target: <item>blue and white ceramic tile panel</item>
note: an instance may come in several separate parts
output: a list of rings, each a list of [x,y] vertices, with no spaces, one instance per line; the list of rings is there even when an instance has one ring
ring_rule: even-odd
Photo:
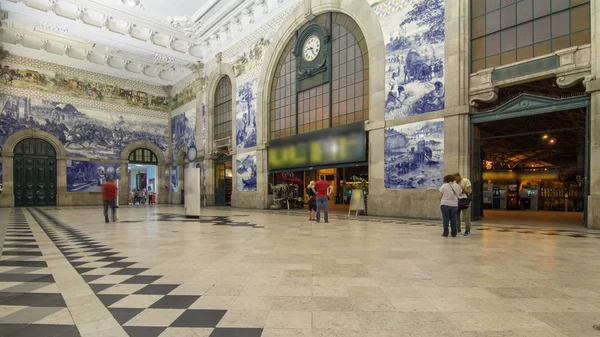
[[[257,160],[256,151],[237,154],[236,157],[236,165],[237,181],[236,185],[237,191],[257,191]]]
[[[257,142],[256,104],[258,79],[257,78],[237,86],[236,117],[236,143],[238,148],[248,148],[255,147]]]
[[[179,179],[178,174],[178,166],[174,165],[175,166],[171,166],[171,177],[170,175],[171,181],[171,191],[175,193],[179,192],[178,179]]]
[[[7,95],[0,95],[0,101],[2,108],[0,112],[0,145],[4,144],[7,137],[15,132],[29,128],[38,128],[53,135],[62,142],[70,156],[107,159],[120,159],[121,151],[130,143],[139,140],[149,140],[164,152],[167,148],[167,120],[130,114],[125,114],[89,108],[79,108],[74,105]]]
[[[2,193],[3,187],[3,180],[2,175],[3,177],[2,162],[0,157],[0,193]]]
[[[441,110],[445,107],[444,64],[445,20],[444,0],[389,0],[372,4],[372,8],[380,20],[386,45],[386,90],[385,115],[386,121]]]
[[[170,173],[170,169],[168,166],[166,169],[165,167],[164,184],[165,192],[167,192],[168,193],[170,189],[170,177],[171,177]]]
[[[172,145],[173,160],[176,160],[178,155],[182,149],[186,150],[191,145],[196,144],[196,113],[195,108],[175,116],[171,119]]]
[[[392,189],[415,189],[436,188],[441,185],[444,172],[444,123],[443,118],[391,127],[385,129],[384,160],[384,180],[385,188]]]
[[[256,106],[258,82],[261,71],[261,65],[264,53],[270,41],[264,38],[260,38],[248,51],[244,51],[235,61],[233,65],[236,77],[236,145],[238,149],[242,149],[255,147],[257,143]]]
[[[114,179],[120,179],[121,175],[121,167],[120,163],[95,162],[85,161],[73,161],[67,163],[67,192],[101,192],[101,185],[104,180],[110,177]]]

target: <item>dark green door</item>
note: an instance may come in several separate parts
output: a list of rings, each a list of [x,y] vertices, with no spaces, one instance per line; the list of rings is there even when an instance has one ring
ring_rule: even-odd
[[[56,166],[56,154],[54,148],[47,142],[43,140],[34,138],[22,140],[15,148],[14,154],[14,171],[13,175],[14,179],[15,206],[19,207],[40,206],[56,206],[56,183],[57,179]]]

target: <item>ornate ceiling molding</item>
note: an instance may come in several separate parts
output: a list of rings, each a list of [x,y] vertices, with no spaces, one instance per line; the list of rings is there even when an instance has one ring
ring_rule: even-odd
[[[43,31],[29,30],[22,25],[9,21],[3,22],[4,28],[0,41],[5,43],[5,49],[16,55],[36,56],[40,59],[54,63],[73,65],[73,60],[89,63],[89,69],[118,77],[125,77],[148,82],[158,85],[162,85],[175,82],[190,72],[180,65],[175,64],[175,58],[157,53],[146,58],[124,52],[118,49],[106,47],[49,34]],[[127,73],[123,74],[122,70],[126,69]]]

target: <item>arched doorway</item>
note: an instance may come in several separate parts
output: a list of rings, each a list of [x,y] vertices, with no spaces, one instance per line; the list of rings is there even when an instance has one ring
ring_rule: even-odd
[[[32,206],[56,206],[57,182],[57,174],[56,151],[52,145],[44,140],[37,138],[28,138],[19,142],[14,149],[13,174],[15,202],[15,206],[19,207]]]
[[[214,138],[216,147],[223,153],[215,160],[215,205],[221,206],[226,205],[231,205],[232,183],[232,163],[231,156],[223,152],[228,152],[226,145],[231,143],[232,129],[232,95],[233,97],[231,80],[228,76],[224,76],[218,82],[214,98]]]
[[[135,189],[134,197],[129,200],[134,203],[145,204],[156,203],[156,194],[158,191],[157,179],[158,175],[158,158],[152,150],[145,148],[137,148],[131,152],[128,158],[129,191],[133,193]]]
[[[274,74],[270,80],[269,119],[269,142],[268,157],[270,182],[283,190],[289,207],[305,207],[302,203],[295,202],[305,194],[302,187],[322,176],[331,184],[335,198],[331,200],[331,207],[342,213],[347,213],[353,190],[358,188],[366,190],[369,177],[367,138],[363,123],[370,118],[369,53],[365,36],[356,21],[348,15],[338,12],[326,12],[303,24],[287,42],[274,67]],[[295,154],[288,158],[287,151],[291,148]]]

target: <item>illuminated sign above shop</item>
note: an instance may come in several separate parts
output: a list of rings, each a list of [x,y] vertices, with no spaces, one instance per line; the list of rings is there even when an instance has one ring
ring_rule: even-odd
[[[268,150],[268,154],[269,170],[272,171],[315,167],[336,166],[341,164],[362,163],[367,161],[367,141],[363,122],[359,122],[339,127],[321,130],[315,132],[279,139],[271,140]]]

